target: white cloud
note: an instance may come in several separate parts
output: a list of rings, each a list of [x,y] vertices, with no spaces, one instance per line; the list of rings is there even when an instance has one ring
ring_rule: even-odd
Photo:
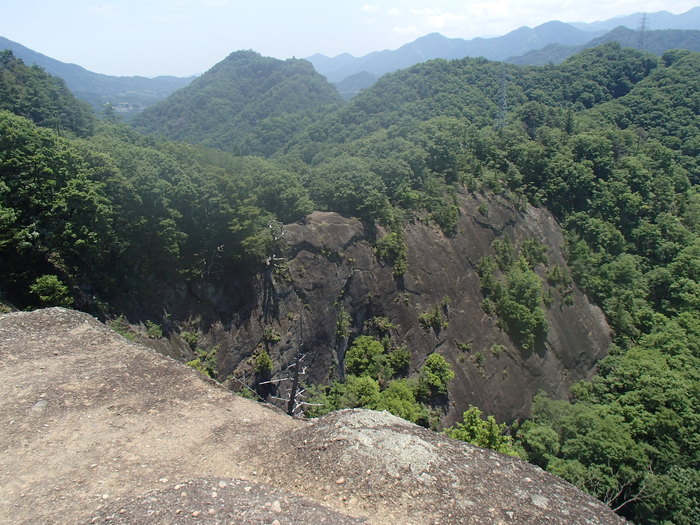
[[[392,28],[394,32],[401,35],[415,35],[417,36],[421,34],[421,32],[416,25],[409,25],[408,26],[396,27]]]
[[[464,11],[458,12],[449,12],[434,8],[428,8],[424,9],[410,9],[411,13],[421,19],[422,24],[433,30],[442,30],[448,28],[454,28],[459,26],[469,19],[468,13]]]
[[[398,10],[400,9],[393,7],[395,8],[391,8],[386,11],[385,14],[392,16],[401,16],[402,14],[401,10]]]
[[[379,6],[375,4],[365,4],[362,6],[362,10],[367,13],[371,13],[375,12],[379,10]]]

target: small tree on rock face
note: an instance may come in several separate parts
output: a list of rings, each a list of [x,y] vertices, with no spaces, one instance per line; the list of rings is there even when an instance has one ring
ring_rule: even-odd
[[[453,379],[455,375],[449,363],[440,354],[434,353],[429,355],[421,369],[418,380],[418,387],[419,397],[428,398],[439,396],[447,394],[447,389],[449,382]]]
[[[382,343],[370,336],[359,336],[355,340],[348,351],[345,357],[345,362],[348,373],[357,376],[362,376],[377,377],[382,366],[384,350]]]
[[[267,351],[265,350],[261,350],[256,357],[255,364],[255,372],[257,376],[265,377],[269,374],[272,369],[272,361]]]
[[[407,246],[405,241],[400,232],[392,232],[379,239],[376,244],[376,252],[379,257],[389,263],[392,267],[393,275],[400,276],[406,273],[408,264],[407,261]]]

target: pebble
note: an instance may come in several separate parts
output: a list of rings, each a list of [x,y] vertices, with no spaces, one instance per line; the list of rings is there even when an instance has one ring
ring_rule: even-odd
[[[224,488],[228,485],[226,481],[222,480],[218,483],[219,488]]]
[[[194,511],[192,514],[193,517],[197,517],[202,513],[199,511]]]
[[[34,404],[32,408],[33,411],[40,411],[44,410],[47,407],[48,403],[47,401],[42,399]]]
[[[280,520],[275,519],[272,523],[271,525],[281,525],[279,521]]]
[[[277,499],[274,503],[273,501],[271,508],[272,512],[277,513],[281,513],[282,511],[280,502]]]
[[[168,482],[168,478],[160,478],[159,481],[161,483],[166,483]]]
[[[340,485],[345,483],[346,481],[347,480],[343,477],[341,477],[336,480],[336,484]]]

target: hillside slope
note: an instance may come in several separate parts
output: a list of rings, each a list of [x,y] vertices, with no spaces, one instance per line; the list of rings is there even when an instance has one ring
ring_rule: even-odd
[[[86,314],[60,309],[0,315],[0,418],[5,424],[0,439],[0,521],[11,523],[184,523],[194,519],[204,523],[269,523],[362,523],[347,515],[370,516],[371,523],[483,523],[487,521],[608,524],[623,522],[606,507],[559,479],[521,461],[459,442],[420,428],[385,413],[345,411],[311,423],[287,418],[203,380],[196,372],[123,339]]]
[[[300,129],[321,109],[339,105],[343,101],[337,91],[304,60],[291,59],[284,61],[261,56],[253,51],[236,51],[189,85],[138,116],[134,122],[138,130],[158,134],[170,139],[202,144],[244,154],[268,154],[281,146],[295,130]]]
[[[78,65],[64,63],[32,50],[16,42],[0,37],[0,50],[9,49],[16,56],[29,65],[37,65],[50,74],[62,78],[70,90],[79,98],[91,104],[96,111],[101,111],[106,103],[112,104],[120,115],[130,117],[166,97],[173,92],[189,84],[193,78],[182,78],[170,76],[161,76],[153,78],[139,77],[118,77],[100,74],[89,71]]]

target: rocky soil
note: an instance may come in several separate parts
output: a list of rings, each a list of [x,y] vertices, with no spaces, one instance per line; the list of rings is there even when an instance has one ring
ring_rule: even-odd
[[[242,523],[249,524],[374,523],[378,524],[523,523],[599,524],[623,522],[606,507],[562,481],[522,461],[446,438],[384,413],[356,410],[338,412],[313,422],[291,419],[275,410],[241,398],[178,362],[122,338],[87,314],[57,308],[0,316],[0,523]]]

